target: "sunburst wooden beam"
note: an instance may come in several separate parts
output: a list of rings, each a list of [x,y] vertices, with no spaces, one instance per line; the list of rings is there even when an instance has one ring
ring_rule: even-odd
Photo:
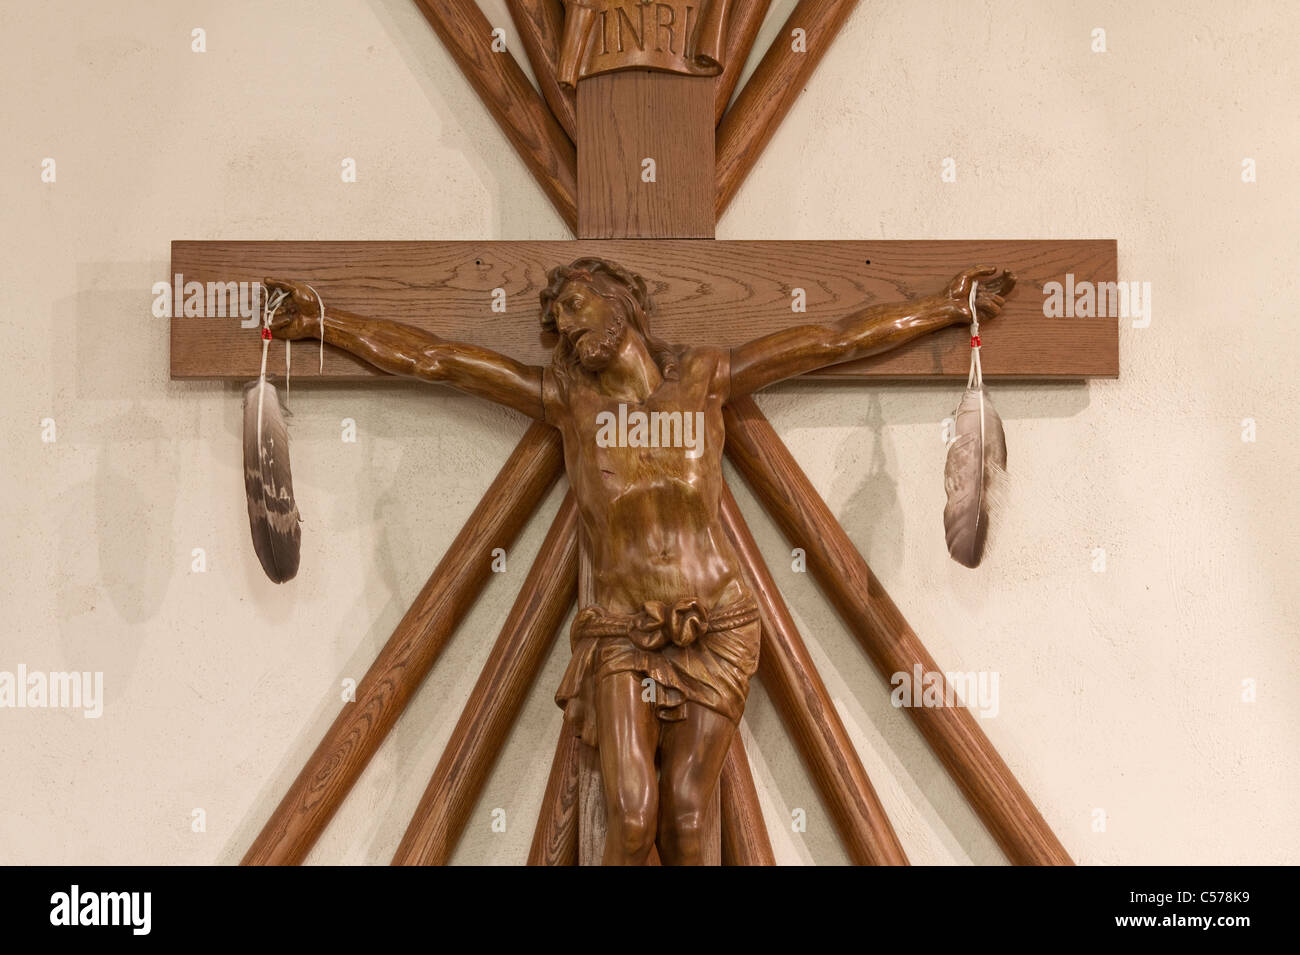
[[[414,0],[464,75],[565,222],[575,233],[577,226],[577,187],[576,154],[573,144],[510,53],[492,51],[492,27],[473,0]]]
[[[571,490],[565,497],[484,666],[393,859],[393,865],[445,865],[449,861],[484,784],[566,614],[571,608],[577,595],[577,506]]]
[[[715,100],[715,125],[720,122],[726,110],[770,5],[770,0],[733,0],[728,15],[728,30],[723,71],[717,78]]]
[[[750,397],[731,401],[725,408],[726,452],[794,547],[804,548],[809,568],[886,683],[897,673],[913,673],[916,667],[943,680],[944,700],[949,688],[941,670],[903,617],[766,418]],[[911,707],[906,709],[928,743],[1013,864],[1071,865],[1073,861],[965,706]]]
[[[850,859],[858,865],[908,865],[906,855],[800,635],[729,488],[724,486],[721,501],[722,521],[737,550],[743,570],[758,601],[762,618],[762,636],[759,676],[796,743],[839,830]]]
[[[776,864],[769,836],[762,814],[757,793],[745,748],[738,729],[727,753],[719,781],[721,818],[721,859],[723,865],[742,865],[771,866]]]
[[[301,863],[430,670],[452,634],[491,576],[492,549],[510,545],[562,471],[562,456],[558,431],[538,422],[529,428],[358,686],[355,701],[346,704],[241,862],[245,865],[288,865]]]
[[[770,139],[834,40],[835,35],[854,9],[857,0],[801,0],[722,120],[716,138],[716,215],[720,218]],[[793,49],[792,33],[796,28],[804,31],[805,52]]]
[[[542,801],[527,862],[531,866],[572,866],[578,863],[578,758],[581,742],[570,723],[562,722],[550,773]]]
[[[560,86],[557,75],[557,66],[564,12],[561,0],[506,0],[507,6],[541,92],[551,112],[572,142],[576,142],[576,97],[574,89]]]

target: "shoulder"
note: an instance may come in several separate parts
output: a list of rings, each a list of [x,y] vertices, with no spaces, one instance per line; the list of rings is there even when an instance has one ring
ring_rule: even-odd
[[[718,394],[725,400],[729,390],[730,376],[730,349],[715,346],[680,346],[677,350],[680,378],[707,384],[708,390],[711,394]]]

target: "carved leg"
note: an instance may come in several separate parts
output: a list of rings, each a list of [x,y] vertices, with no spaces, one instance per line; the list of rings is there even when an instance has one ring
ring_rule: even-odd
[[[689,702],[685,704],[686,719],[663,724],[661,735],[659,846],[664,865],[704,865],[705,828],[716,794],[719,777],[736,727],[725,717],[699,704]]]
[[[605,676],[597,688],[597,703],[600,765],[604,784],[607,826],[603,865],[644,865],[654,847],[658,808],[655,752],[658,741],[658,721],[651,706],[642,701],[640,683],[635,673],[623,672]]]

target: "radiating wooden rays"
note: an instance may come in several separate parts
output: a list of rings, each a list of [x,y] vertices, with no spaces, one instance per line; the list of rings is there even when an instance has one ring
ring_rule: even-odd
[[[487,580],[492,548],[510,545],[562,470],[558,434],[543,425],[532,425],[245,856],[243,864],[294,864],[302,861],[422,682]],[[530,571],[393,860],[396,863],[446,863],[453,850],[504,738],[581,584],[576,507],[567,495]],[[576,99],[554,80],[561,0],[507,0],[542,94],[537,93],[509,52],[491,52],[485,40],[492,28],[472,0],[414,0],[570,229],[578,228]],[[734,500],[727,491],[723,518],[760,602],[764,632],[759,675],[788,727],[855,862],[905,864],[906,858]],[[811,570],[885,679],[916,664],[939,670],[751,399],[727,408],[727,453],[789,538],[807,551]],[[852,0],[802,0],[730,108],[726,107],[768,6],[767,0],[736,0],[724,72],[712,84],[716,131],[714,214],[722,213],[854,6]],[[1070,859],[965,708],[911,708],[908,712],[1013,863],[1070,864]],[[531,865],[570,865],[597,857],[590,754],[567,726],[561,729],[528,860]],[[773,864],[772,850],[739,733],[725,762],[717,798],[717,853],[728,864]],[[798,53],[787,36],[795,25],[805,32],[805,52]]]
[[[577,593],[577,510],[571,490],[565,497],[456,727],[393,860],[394,864],[447,864],[496,756]]]
[[[534,89],[510,51],[493,52],[483,40],[493,29],[473,0],[414,0],[563,220],[577,232],[577,177],[575,97],[562,91],[554,79],[561,0],[510,0],[510,12],[545,97]],[[770,2],[736,2],[729,37],[727,66],[715,82],[714,111],[719,126],[716,147],[716,214],[725,210],[855,5],[857,0],[801,0],[738,97],[727,107]],[[788,36],[794,26],[806,31],[802,52],[795,50]]]

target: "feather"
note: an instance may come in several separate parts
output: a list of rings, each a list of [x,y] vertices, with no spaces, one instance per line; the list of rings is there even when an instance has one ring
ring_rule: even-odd
[[[973,569],[981,560],[987,539],[990,513],[1000,504],[1005,488],[1007,455],[1003,425],[981,384],[967,388],[954,414],[956,436],[948,450],[945,472],[946,505],[944,511],[944,523],[948,549],[954,560]]]
[[[247,504],[254,549],[264,570],[273,582],[281,583],[293,579],[299,567],[301,535],[298,512],[293,493],[288,447],[287,427],[277,389],[263,377],[244,386],[244,467]]]

